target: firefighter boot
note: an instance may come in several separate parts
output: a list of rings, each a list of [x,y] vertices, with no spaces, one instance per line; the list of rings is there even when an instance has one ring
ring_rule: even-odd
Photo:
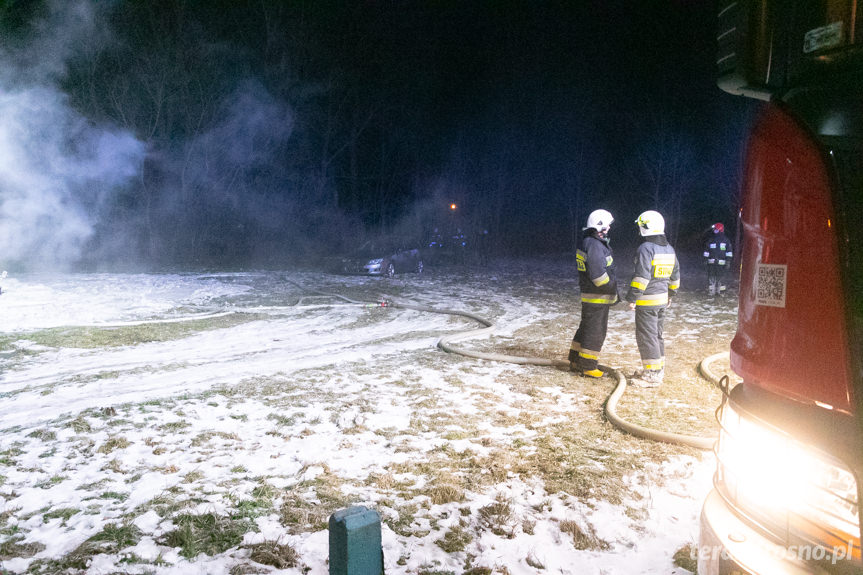
[[[640,370],[633,373],[630,383],[637,387],[650,388],[659,387],[663,381],[664,375],[664,369],[658,370]]]
[[[602,377],[604,374],[598,367],[598,360],[596,356],[591,353],[589,354],[583,351],[579,351],[578,364],[580,368],[578,372],[585,377],[597,379]]]
[[[591,378],[599,379],[605,374],[595,366],[583,366],[579,357],[574,361],[570,361],[569,366],[569,371]]]

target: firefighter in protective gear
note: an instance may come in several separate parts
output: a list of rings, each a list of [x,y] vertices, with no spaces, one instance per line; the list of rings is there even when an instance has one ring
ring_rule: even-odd
[[[635,313],[636,339],[643,369],[633,374],[632,383],[644,387],[654,387],[661,384],[664,376],[665,358],[663,331],[665,312],[671,297],[675,294],[680,284],[680,267],[675,251],[666,239],[664,218],[656,211],[650,210],[642,213],[636,221],[641,237],[634,264],[634,273],[626,298]]]
[[[592,378],[601,378],[604,374],[598,367],[598,357],[606,337],[609,312],[610,307],[619,300],[616,274],[612,251],[609,245],[608,233],[614,217],[605,209],[598,209],[589,214],[577,255],[577,264],[581,297],[581,316],[580,323],[573,338],[569,354],[570,370]]]
[[[724,295],[726,288],[724,278],[731,265],[733,254],[732,246],[724,232],[724,226],[720,221],[711,226],[712,233],[705,243],[703,255],[707,267],[708,285],[708,294],[720,296]]]

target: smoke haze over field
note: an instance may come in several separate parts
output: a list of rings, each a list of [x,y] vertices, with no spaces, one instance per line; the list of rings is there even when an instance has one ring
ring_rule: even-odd
[[[42,21],[33,37],[14,54],[7,51],[0,54],[0,65],[5,71],[0,78],[0,233],[0,254],[5,262],[30,268],[68,267],[80,258],[98,223],[98,217],[116,190],[128,184],[137,174],[145,147],[128,132],[112,126],[98,126],[70,107],[68,98],[57,85],[65,70],[65,60],[76,41],[99,31],[86,3],[58,3],[53,13],[56,19]]]
[[[264,241],[269,237],[277,236],[295,220],[290,200],[295,183],[286,177],[285,147],[290,137],[293,121],[292,112],[285,103],[274,98],[258,81],[242,82],[226,99],[215,116],[213,125],[199,135],[152,155],[153,168],[160,172],[160,204],[156,210],[159,219],[176,224],[176,235],[160,241],[160,249],[182,260],[189,246],[194,246],[210,255],[236,262],[249,253],[252,244]]]
[[[523,256],[571,250],[589,212],[602,205],[620,222],[631,221],[643,209],[659,209],[667,218],[672,242],[700,243],[699,234],[712,221],[734,222],[746,100],[723,95],[712,80],[714,15],[708,3],[605,1],[598,7],[577,2],[473,3],[469,2],[339,3],[246,0],[180,1],[15,0],[0,4],[0,267],[99,269],[241,268],[321,261],[319,256],[352,248],[371,235],[409,235],[420,245],[435,226],[459,228],[468,236],[487,228],[491,254]],[[615,237],[637,239],[632,227]]]
[[[284,188],[290,185],[284,149],[294,123],[288,105],[272,96],[262,84],[253,80],[226,80],[237,85],[220,100],[215,93],[204,109],[189,112],[200,114],[192,128],[176,134],[177,126],[169,127],[171,138],[138,140],[131,130],[118,126],[132,106],[112,93],[115,114],[106,114],[98,121],[85,117],[79,107],[81,84],[69,91],[70,62],[81,58],[75,47],[98,60],[100,54],[122,49],[122,43],[109,32],[111,23],[105,4],[82,2],[49,2],[37,20],[20,29],[15,42],[4,42],[0,65],[5,71],[0,79],[0,236],[0,253],[6,266],[34,269],[68,268],[82,262],[91,267],[138,260],[200,263],[227,258],[233,263],[254,249],[248,245],[283,235],[294,213]],[[120,84],[91,79],[85,89],[101,94],[118,89]],[[177,110],[159,109],[155,113],[178,116]],[[214,53],[223,48],[200,43]],[[74,82],[81,83],[79,62]]]

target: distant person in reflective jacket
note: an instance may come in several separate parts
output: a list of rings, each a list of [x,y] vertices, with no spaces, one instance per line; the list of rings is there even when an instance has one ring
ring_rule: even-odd
[[[608,236],[613,217],[608,211],[600,209],[592,212],[588,218],[577,254],[577,264],[581,297],[581,317],[579,326],[573,338],[569,354],[570,370],[591,378],[601,378],[604,374],[598,367],[598,358],[607,334],[607,327],[610,307],[619,300],[615,266]]]
[[[732,246],[724,232],[724,226],[720,221],[711,226],[711,233],[705,243],[703,255],[707,267],[708,285],[708,295],[713,296],[723,296],[726,290],[725,277],[730,266],[733,255]]]
[[[680,286],[680,270],[675,251],[666,239],[664,218],[660,213],[650,210],[642,213],[636,221],[641,238],[634,264],[634,273],[626,298],[635,314],[636,340],[643,368],[632,376],[632,384],[644,387],[655,387],[660,385],[664,379],[665,356],[663,333],[665,311],[671,298]]]

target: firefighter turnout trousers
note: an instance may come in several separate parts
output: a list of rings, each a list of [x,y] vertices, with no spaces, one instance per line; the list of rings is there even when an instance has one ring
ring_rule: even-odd
[[[597,369],[599,355],[606,337],[610,305],[582,302],[580,324],[574,336],[569,353],[569,361],[583,371],[589,371]]]
[[[708,264],[707,268],[708,284],[708,291],[709,295],[723,295],[726,289],[725,278],[725,273],[728,266],[716,264]]]
[[[647,370],[663,370],[665,361],[665,352],[663,334],[663,329],[666,305],[656,305],[654,306],[637,306],[635,313],[636,342],[642,360],[643,368]]]

